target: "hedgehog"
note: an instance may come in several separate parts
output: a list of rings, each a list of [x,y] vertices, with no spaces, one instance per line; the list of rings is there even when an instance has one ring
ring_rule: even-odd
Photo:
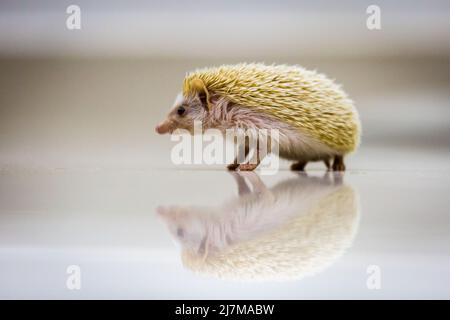
[[[358,113],[353,103],[340,86],[324,75],[299,66],[281,65],[266,65],[261,63],[226,65],[196,70],[187,74],[184,79],[182,92],[178,95],[173,106],[166,119],[155,128],[158,134],[172,133],[177,129],[184,129],[193,134],[194,121],[201,121],[203,130],[218,129],[223,133],[232,128],[265,130],[277,129],[279,134],[278,156],[295,162],[290,166],[292,170],[303,171],[307,163],[313,161],[323,161],[328,170],[345,171],[344,156],[356,150],[359,144],[361,127]],[[258,157],[257,161],[249,163],[248,159],[241,163],[237,160],[248,157],[250,149],[246,146],[237,148],[246,154],[241,157],[237,156],[233,163],[228,165],[228,170],[253,171],[270,151]]]

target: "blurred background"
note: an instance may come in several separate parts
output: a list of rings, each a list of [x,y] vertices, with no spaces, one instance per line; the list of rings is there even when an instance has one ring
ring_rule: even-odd
[[[5,298],[259,298],[411,298],[450,297],[447,280],[450,267],[450,224],[448,191],[450,177],[450,1],[267,1],[206,1],[83,1],[24,1],[0,0],[0,297]],[[295,64],[324,73],[338,82],[355,102],[360,113],[363,129],[362,145],[358,152],[348,158],[345,180],[361,197],[361,223],[351,249],[331,270],[301,283],[247,285],[200,279],[182,269],[178,252],[164,226],[153,215],[158,205],[213,205],[236,193],[232,179],[221,167],[175,168],[170,159],[171,142],[168,136],[157,136],[153,127],[165,117],[179,91],[185,74],[194,68],[238,62],[258,62]],[[366,287],[366,265],[381,265],[386,280],[382,291],[369,291]],[[75,292],[66,289],[66,267],[71,264],[81,265],[85,277],[83,290]],[[81,10],[81,30],[69,30],[66,26],[69,5],[77,5]],[[369,4],[380,7],[381,30],[368,30],[367,24]],[[270,185],[294,175],[285,170],[276,176],[262,178]],[[314,163],[306,168],[313,174],[321,174],[323,165]]]
[[[240,62],[257,62],[298,64],[324,73],[343,85],[360,111],[363,127],[363,148],[393,148],[386,165],[395,170],[413,164],[424,166],[427,158],[442,154],[448,156],[450,141],[450,7],[449,1],[413,1],[406,4],[390,1],[376,1],[381,11],[381,30],[369,30],[366,25],[369,15],[366,10],[373,1],[233,1],[13,1],[1,0],[0,6],[0,165],[5,166],[29,166],[60,167],[81,166],[146,167],[154,165],[170,166],[169,152],[171,145],[168,137],[156,137],[154,127],[166,114],[181,86],[185,73],[199,67]],[[81,10],[81,30],[66,29],[67,6],[77,4]],[[396,163],[399,148],[412,152],[419,147],[423,149],[405,163]],[[373,156],[361,158],[351,167],[368,169],[378,167],[378,161],[372,161]],[[440,162],[438,156],[435,166],[448,165]]]

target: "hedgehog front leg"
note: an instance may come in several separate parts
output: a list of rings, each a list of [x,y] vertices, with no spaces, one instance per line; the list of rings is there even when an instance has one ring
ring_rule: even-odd
[[[345,171],[345,167],[344,160],[342,155],[336,155],[334,158],[333,166],[332,167],[333,171]]]
[[[235,159],[232,163],[227,166],[228,170],[233,171],[237,170],[238,169],[240,164],[239,162],[240,160],[244,160],[247,158],[249,151],[249,144],[246,142],[245,141],[244,148],[238,146],[237,153],[237,155]],[[242,153],[243,150],[243,155]]]
[[[239,168],[240,171],[252,171],[256,169],[259,164],[259,162],[257,163],[250,163],[240,164],[238,168]]]
[[[241,171],[252,171],[256,169],[260,163],[262,159],[259,154],[259,148],[256,148],[256,152],[258,153],[256,159],[256,161],[249,161],[253,159],[248,159],[246,163],[239,164],[238,169]]]
[[[247,160],[247,163],[240,164],[238,168],[241,171],[252,171],[256,169],[262,160],[266,156],[267,152],[267,149],[263,152],[261,152],[260,143],[263,143],[259,140],[258,140],[256,145],[255,152],[251,158]],[[256,160],[255,158],[256,155]],[[256,161],[251,161],[254,160]]]

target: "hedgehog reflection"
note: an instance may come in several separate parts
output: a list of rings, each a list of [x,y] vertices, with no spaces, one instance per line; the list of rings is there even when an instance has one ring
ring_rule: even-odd
[[[156,210],[167,225],[172,235],[181,245],[183,265],[196,272],[224,278],[261,280],[274,279],[298,279],[321,271],[338,258],[351,243],[358,225],[358,199],[354,190],[342,182],[342,176],[329,173],[322,177],[309,177],[304,174],[284,181],[269,189],[264,184],[256,173],[250,172],[236,172],[232,174],[237,183],[239,196],[220,206],[214,207],[182,207],[178,206],[160,207]]]

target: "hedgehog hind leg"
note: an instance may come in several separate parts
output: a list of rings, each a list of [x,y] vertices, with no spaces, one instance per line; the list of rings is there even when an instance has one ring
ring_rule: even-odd
[[[334,158],[333,166],[332,167],[333,171],[345,171],[346,168],[344,162],[344,157],[341,155],[336,155]]]
[[[303,172],[308,161],[300,160],[300,161],[293,163],[290,168],[294,171],[299,171]]]

